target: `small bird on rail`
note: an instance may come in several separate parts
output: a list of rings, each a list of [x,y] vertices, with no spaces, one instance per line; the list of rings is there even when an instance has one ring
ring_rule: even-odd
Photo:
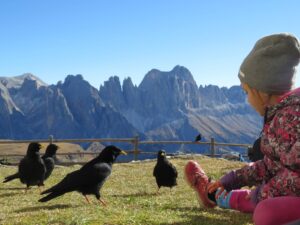
[[[55,164],[55,159],[56,153],[59,148],[56,144],[49,144],[46,149],[45,153],[42,157],[42,159],[44,162],[46,169],[45,177],[44,180],[46,180],[51,174],[54,168]]]
[[[44,180],[45,181],[51,174],[54,168],[55,162],[54,158],[57,150],[59,148],[57,145],[53,144],[49,144],[46,149],[45,154],[41,157],[45,165],[46,169]],[[15,174],[5,177],[5,180],[2,182],[5,183],[11,181],[15,179],[20,178],[19,172],[15,173]]]
[[[202,139],[201,134],[198,134],[195,138],[194,142],[197,142],[201,140]]]
[[[172,187],[177,185],[177,181],[176,181],[178,174],[175,166],[170,163],[166,157],[166,152],[163,150],[159,150],[157,154],[157,162],[155,166],[153,171],[153,175],[156,179],[156,182],[158,187],[157,194],[162,186],[172,188]]]
[[[112,165],[116,159],[120,154],[126,155],[126,152],[123,151],[116,147],[111,145],[104,148],[98,156],[90,161],[84,165],[78,170],[72,172],[66,175],[59,183],[48,189],[42,192],[41,194],[49,194],[38,201],[41,202],[45,202],[69,192],[76,191],[80,192],[85,198],[88,203],[90,202],[87,196],[91,194],[95,196],[99,202],[106,206],[106,204],[100,197],[100,190],[104,183],[111,173],[112,169]]]
[[[8,182],[14,179],[19,178],[22,183],[26,184],[27,188],[27,189],[31,186],[43,186],[44,178],[45,178],[46,168],[44,163],[39,154],[39,151],[42,147],[42,145],[36,142],[31,142],[28,146],[27,152],[25,156],[20,162],[18,167],[18,171],[17,173],[7,177],[5,177],[4,183]]]

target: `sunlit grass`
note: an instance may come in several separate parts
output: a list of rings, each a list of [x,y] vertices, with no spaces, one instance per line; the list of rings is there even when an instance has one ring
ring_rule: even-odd
[[[245,214],[231,210],[224,210],[219,208],[211,209],[207,209],[200,207],[194,192],[186,183],[183,176],[183,170],[188,158],[179,158],[170,160],[177,168],[179,174],[178,185],[170,191],[168,188],[162,188],[159,195],[156,195],[157,187],[152,173],[155,161],[117,164],[113,165],[113,171],[111,176],[104,185],[101,192],[102,198],[109,204],[105,207],[97,202],[94,196],[90,196],[91,204],[87,204],[83,196],[76,192],[66,194],[47,203],[38,203],[40,196],[38,188],[32,188],[25,195],[24,186],[18,180],[7,183],[0,183],[0,224],[90,224],[180,224],[185,224],[190,225],[194,224],[213,225],[220,224],[224,225],[229,224],[252,224],[251,215]],[[213,159],[206,157],[197,157],[196,159],[203,167],[209,176],[217,178],[227,171],[231,169],[240,167],[243,164],[235,162],[219,159]],[[56,167],[51,177],[45,182],[46,188],[51,186],[58,182],[68,173],[76,169],[80,168],[80,166],[73,166],[71,167]],[[0,179],[15,172],[17,167],[0,167]]]

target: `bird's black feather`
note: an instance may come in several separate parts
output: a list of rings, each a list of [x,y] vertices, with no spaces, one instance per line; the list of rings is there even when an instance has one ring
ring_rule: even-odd
[[[72,172],[66,175],[59,183],[52,187],[44,191],[40,194],[49,194],[38,201],[45,202],[69,192],[77,191],[85,195],[91,194],[95,195],[97,199],[100,199],[100,190],[104,183],[111,173],[113,163],[119,154],[123,154],[123,152],[118,148],[114,146],[108,146],[95,158],[87,163],[78,170]]]
[[[12,175],[8,175],[10,176],[5,177],[3,183],[5,183],[13,180],[19,178],[19,173],[18,172]]]
[[[56,151],[58,150],[58,146],[54,144],[49,144],[46,149],[45,153],[42,157],[42,159],[44,162],[46,169],[45,177],[44,180],[46,180],[51,174],[55,166],[55,159]]]
[[[173,186],[177,185],[177,178],[178,174],[175,166],[170,163],[166,157],[166,154],[164,150],[159,150],[157,156],[157,162],[154,168],[153,172],[153,176],[155,176],[158,187],[159,188],[163,186],[172,188]]]
[[[45,165],[46,171],[44,177],[44,181],[50,176],[54,168],[55,162],[54,158],[57,150],[58,148],[58,146],[54,144],[49,144],[46,149],[45,154],[41,157]],[[19,172],[18,172],[14,174],[6,177],[5,178],[3,182],[4,183],[11,181],[15,179],[20,178]]]
[[[37,142],[33,142],[28,145],[28,148],[25,157],[21,159],[21,160],[18,167],[18,172],[12,175],[5,177],[4,183],[8,182],[14,179],[19,178],[21,182],[27,185],[27,187],[36,185],[40,186],[43,185],[46,170],[45,165],[39,154],[39,150],[41,149],[41,145]]]

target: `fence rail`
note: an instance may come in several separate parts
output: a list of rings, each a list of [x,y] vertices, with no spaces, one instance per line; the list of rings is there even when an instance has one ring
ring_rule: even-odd
[[[2,143],[3,144],[27,143],[33,142],[46,143],[73,143],[94,142],[105,143],[109,142],[114,143],[127,143],[132,144],[133,148],[132,150],[127,150],[126,153],[134,155],[134,160],[137,160],[139,154],[158,154],[155,152],[150,152],[138,150],[140,145],[151,145],[164,144],[168,144],[185,145],[183,144],[192,145],[206,145],[210,146],[210,153],[204,154],[212,157],[216,157],[221,155],[216,153],[216,146],[236,147],[249,148],[250,144],[225,143],[215,142],[215,138],[212,138],[208,141],[204,142],[200,141],[194,142],[196,141],[140,141],[138,136],[131,138],[102,138],[96,139],[98,138],[88,139],[55,139],[51,134],[48,139],[19,140],[0,140],[0,147]],[[95,152],[91,152],[85,151],[87,152],[82,152],[76,153],[72,152],[68,153],[57,153],[58,156],[70,156],[70,157],[78,155],[80,156],[89,155],[95,155],[99,153]],[[0,158],[15,157],[23,157],[25,154],[9,154],[1,155],[0,153]]]

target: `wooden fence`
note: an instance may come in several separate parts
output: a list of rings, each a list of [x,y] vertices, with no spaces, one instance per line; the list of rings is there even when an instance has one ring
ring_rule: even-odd
[[[209,142],[197,141],[198,142],[192,141],[140,141],[138,136],[131,138],[110,138],[88,139],[55,139],[51,134],[48,139],[23,140],[0,140],[0,144],[28,143],[32,142],[47,143],[78,143],[89,142],[112,143],[127,143],[132,144],[133,147],[132,150],[125,151],[129,154],[134,154],[133,160],[137,160],[139,154],[158,154],[155,152],[143,151],[139,150],[139,145],[171,144],[184,145],[182,144],[193,145],[206,145],[210,146],[210,151],[207,155],[213,157],[217,157],[221,155],[216,153],[216,147],[220,146],[231,147],[238,147],[247,148],[251,146],[250,144],[223,143],[215,142],[215,138],[211,138]],[[75,153],[69,152],[71,153],[57,153],[58,156],[74,156],[93,155],[100,154],[96,152],[85,152]],[[0,155],[0,159],[12,157],[22,157],[25,155],[15,154],[7,154],[5,155]],[[247,155],[241,154],[245,157]],[[68,163],[71,164],[73,163]]]

